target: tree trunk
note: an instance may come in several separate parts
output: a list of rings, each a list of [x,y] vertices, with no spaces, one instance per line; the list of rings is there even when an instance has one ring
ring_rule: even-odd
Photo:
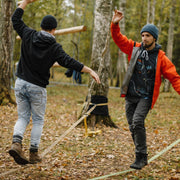
[[[151,11],[151,0],[148,0],[147,9],[147,24],[150,23]]]
[[[149,23],[153,23],[154,25],[155,14],[156,0],[153,0],[153,1],[153,5],[151,0],[148,0],[147,10],[148,8],[147,13],[147,25]]]
[[[161,27],[162,23],[161,20],[162,22],[163,11],[165,4],[165,0],[162,0],[161,7],[160,11],[158,24],[159,34],[161,34]]]
[[[152,18],[151,23],[153,23],[154,25],[155,15],[155,10],[156,4],[156,0],[153,1],[152,14]]]
[[[15,103],[11,97],[10,90],[11,92],[11,64],[13,53],[11,52],[13,52],[12,29],[11,16],[12,16],[14,1],[12,0],[1,0],[1,14],[0,37],[0,55],[1,53],[0,62],[0,105],[4,105],[10,103]]]
[[[97,70],[100,74],[99,75],[101,80],[101,84],[99,85],[95,83],[94,83],[92,88],[91,89],[92,81],[92,77],[90,80],[89,85],[90,89],[91,103],[100,104],[105,104],[101,106],[97,106],[91,113],[87,120],[87,124],[88,124],[93,127],[98,123],[102,124],[101,123],[111,127],[117,127],[112,121],[108,111],[108,103],[107,105],[108,100],[107,96],[108,96],[109,87],[108,80],[110,68],[110,60],[109,40],[110,32],[111,12],[111,8],[112,0],[109,1],[105,0],[97,0],[95,6],[94,28],[92,53],[91,62],[92,63],[91,68],[97,72]],[[106,50],[104,51],[104,47]],[[91,109],[92,105],[90,105]],[[103,51],[105,52],[104,54]]]
[[[125,52],[124,54],[119,48],[118,53],[117,68],[117,76],[116,87],[118,87],[122,85],[122,82],[124,78],[124,76],[127,70],[127,60]],[[126,5],[126,0],[121,0],[119,4],[119,9],[122,13],[123,11],[124,17],[126,17],[125,13]],[[125,18],[124,18],[120,21],[121,33],[124,34],[125,34]]]
[[[166,53],[168,58],[171,60],[172,60],[173,50],[174,34],[174,28],[175,16],[175,12],[176,0],[172,0],[172,6],[170,12],[170,20],[169,24],[168,37],[168,41]],[[170,88],[170,84],[169,80],[165,79],[164,82],[164,92],[169,92]]]

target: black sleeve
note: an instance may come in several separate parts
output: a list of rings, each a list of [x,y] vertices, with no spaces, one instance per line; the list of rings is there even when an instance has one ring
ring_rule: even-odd
[[[79,72],[81,72],[81,71],[84,66],[83,64],[71,57],[65,52],[60,44],[56,43],[56,48],[54,49],[56,54],[56,59],[55,59],[59,64],[60,65],[66,68],[70,68],[75,70]]]
[[[12,22],[14,30],[16,31],[21,38],[23,38],[23,34],[26,29],[29,30],[27,29],[31,29],[23,22],[22,18],[24,11],[23,9],[19,8],[17,8],[14,13],[12,17]]]

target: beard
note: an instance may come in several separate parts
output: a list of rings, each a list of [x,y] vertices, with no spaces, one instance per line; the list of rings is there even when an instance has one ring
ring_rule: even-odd
[[[152,43],[148,45],[143,43],[143,47],[146,48],[148,48],[152,46],[154,42],[154,40]]]

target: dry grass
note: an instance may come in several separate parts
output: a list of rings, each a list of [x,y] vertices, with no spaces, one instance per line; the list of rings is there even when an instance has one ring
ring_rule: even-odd
[[[13,129],[15,123],[17,119],[16,107],[11,105],[0,107],[0,122],[1,126],[0,143],[0,173],[8,172],[13,169],[18,169],[14,172],[0,177],[0,179],[8,179],[12,180],[21,179],[31,179],[35,180],[44,179],[65,179],[82,180],[122,171],[129,169],[129,165],[134,159],[134,148],[128,128],[125,115],[124,106],[124,99],[119,98],[119,90],[110,89],[109,94],[109,108],[110,114],[113,120],[119,127],[119,129],[104,127],[96,127],[102,130],[102,134],[96,136],[84,138],[84,128],[76,128],[54,147],[43,159],[42,163],[36,165],[18,166],[7,153],[11,145]],[[66,86],[61,85],[48,88],[48,97],[47,108],[45,118],[45,124],[41,141],[40,152],[42,152],[52,144],[56,140],[76,121],[82,106],[79,102],[84,102],[88,90],[87,87],[71,86]],[[180,98],[176,92],[172,91],[171,93],[161,93],[158,101],[155,106],[146,119],[147,139],[149,158],[165,148],[176,140],[180,138]],[[140,171],[135,171],[118,176],[114,176],[106,179],[146,179],[150,180],[161,179],[167,179],[176,180],[180,179],[180,144],[178,144],[144,168]],[[30,137],[31,123],[26,132],[23,143],[26,156],[28,156],[29,140]]]

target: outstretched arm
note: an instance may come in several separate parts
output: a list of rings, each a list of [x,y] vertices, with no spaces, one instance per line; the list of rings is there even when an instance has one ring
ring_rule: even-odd
[[[23,21],[22,18],[24,11],[24,10],[27,5],[27,4],[37,1],[35,0],[23,0],[19,2],[19,6],[18,7],[13,14],[12,19],[12,21],[14,29],[18,34],[21,38],[22,40],[23,36],[23,31],[24,33],[25,29],[29,29]]]
[[[24,10],[27,5],[28,4],[36,1],[38,0],[22,0],[20,3],[20,5],[18,7]]]
[[[133,42],[132,40],[127,38],[125,35],[121,34],[120,30],[119,23],[123,18],[124,17],[122,12],[118,10],[115,10],[114,14],[112,18],[111,29],[111,34],[114,41],[121,50],[123,52],[127,54],[128,56],[128,60],[130,60],[134,44],[134,40]]]
[[[86,66],[84,66],[81,71],[82,72],[89,73],[95,81],[99,84],[100,84],[100,80],[99,77],[95,71],[94,71],[90,68]]]
[[[162,60],[161,63],[161,71],[164,77],[164,78],[168,79],[171,83],[173,87],[177,92],[180,96],[180,75],[177,73],[175,65],[169,60],[167,56],[164,55]]]

